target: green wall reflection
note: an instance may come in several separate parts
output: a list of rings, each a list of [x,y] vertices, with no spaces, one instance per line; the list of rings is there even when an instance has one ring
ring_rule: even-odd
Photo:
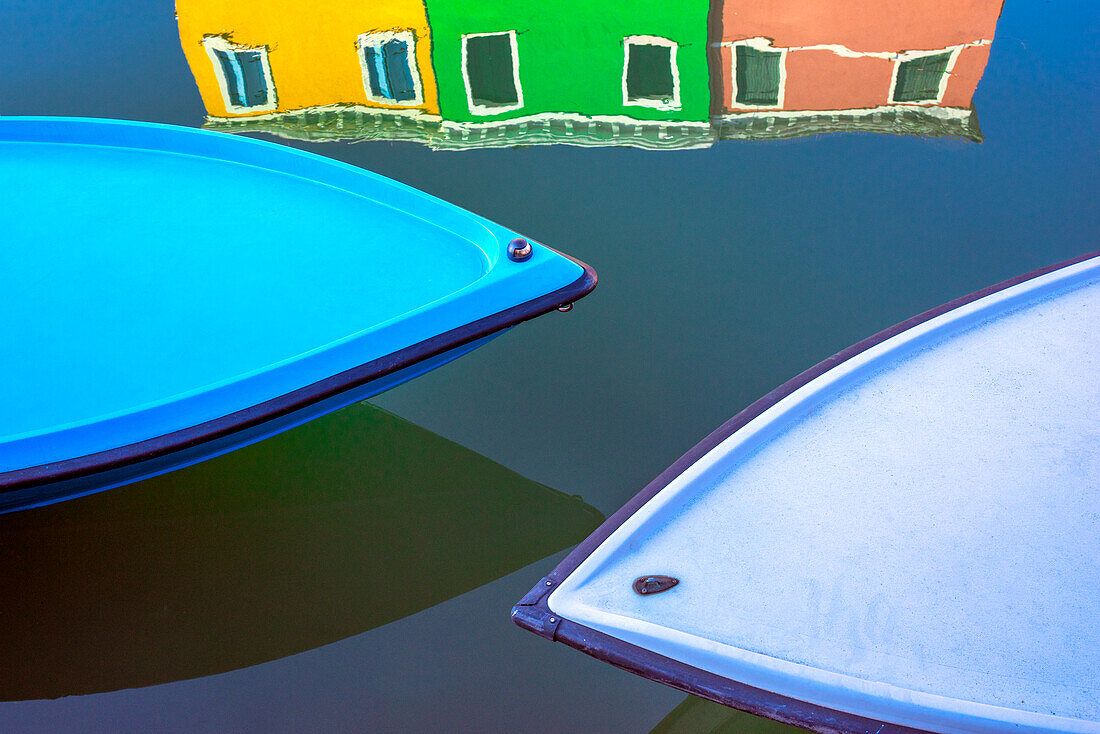
[[[486,583],[583,539],[604,519],[600,512],[580,500],[525,478],[473,452],[372,405],[361,403],[244,449],[186,469],[112,491],[0,518],[0,551],[8,561],[0,586],[0,700],[47,698],[149,685],[228,671],[311,649],[405,617]]]

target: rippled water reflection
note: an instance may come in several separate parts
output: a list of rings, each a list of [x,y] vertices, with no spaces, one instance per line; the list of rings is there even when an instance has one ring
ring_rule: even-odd
[[[570,313],[536,320],[455,363],[373,400],[402,419],[359,406],[227,458],[132,487],[1,519],[6,616],[0,729],[14,731],[231,730],[779,732],[782,726],[696,701],[520,631],[507,619],[510,606],[561,556],[542,557],[579,540],[603,513],[610,513],[711,429],[803,368],[892,323],[977,288],[1096,248],[1097,10],[1084,3],[1007,2],[999,19],[990,3],[875,3],[892,13],[811,13],[781,24],[783,2],[569,4],[546,8],[525,4],[200,2],[159,0],[60,5],[14,0],[0,25],[0,112],[136,118],[259,134],[386,174],[569,251],[600,271],[601,287]],[[401,42],[420,80],[400,75]],[[510,81],[500,60],[519,63]]]

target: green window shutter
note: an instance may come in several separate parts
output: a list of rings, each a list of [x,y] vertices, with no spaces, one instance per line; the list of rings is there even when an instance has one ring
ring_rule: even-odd
[[[470,37],[466,39],[467,61],[466,68],[472,101],[476,104],[487,106],[504,106],[518,104],[518,92],[515,86],[511,42],[509,33],[484,36]]]
[[[387,42],[381,49],[384,56],[384,69],[391,98],[400,103],[415,100],[415,87],[410,68],[409,50],[408,45],[404,40],[395,39]]]
[[[226,92],[231,104],[238,107],[246,107],[247,103],[242,88],[244,79],[240,77],[240,71],[235,59],[230,57],[229,53],[220,49],[213,49],[213,53],[219,63],[226,86]]]
[[[361,52],[368,73],[369,93],[373,96],[377,97],[382,96],[387,96],[387,90],[383,89],[386,81],[381,54],[378,48],[370,45],[362,45]]]
[[[939,86],[951,57],[951,52],[946,52],[901,62],[898,69],[893,98],[894,102],[908,102],[937,101],[939,94]]]
[[[780,84],[780,69],[781,51],[761,51],[749,46],[737,45],[735,51],[736,103],[744,105],[778,106]]]
[[[267,105],[270,101],[267,83],[264,73],[261,52],[257,51],[239,51],[236,56],[241,69],[245,92],[246,106],[260,106]]]
[[[671,100],[674,95],[674,81],[671,60],[671,47],[658,45],[630,44],[626,78],[627,94],[628,100]]]

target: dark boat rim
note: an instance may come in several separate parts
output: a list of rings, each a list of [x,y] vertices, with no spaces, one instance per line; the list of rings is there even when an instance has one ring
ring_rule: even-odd
[[[514,623],[547,639],[559,641],[591,656],[648,679],[730,707],[825,734],[911,734],[919,730],[817,705],[756,688],[675,660],[556,615],[548,606],[547,597],[624,523],[683,472],[741,428],[792,393],[845,362],[891,338],[939,316],[993,294],[1059,270],[1099,257],[1100,251],[1093,251],[992,285],[935,307],[872,335],[814,365],[750,404],[694,446],[613,514],[586,539],[577,546],[511,610]]]
[[[582,268],[582,275],[568,285],[505,310],[482,318],[280,396],[232,413],[157,437],[115,448],[65,460],[0,473],[0,499],[7,493],[88,477],[138,464],[228,436],[292,413],[465,345],[575,302],[593,290],[598,282],[595,270],[584,262],[541,244]]]

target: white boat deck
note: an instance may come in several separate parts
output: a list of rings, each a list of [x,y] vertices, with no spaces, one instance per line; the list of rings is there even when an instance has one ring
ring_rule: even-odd
[[[885,721],[943,732],[1100,732],[1100,264],[1092,259],[966,305],[881,343],[788,396],[699,460],[612,534],[549,598],[550,609],[563,617],[703,669],[787,696]],[[682,582],[669,592],[647,597],[633,593],[631,581],[651,573],[673,576]]]

